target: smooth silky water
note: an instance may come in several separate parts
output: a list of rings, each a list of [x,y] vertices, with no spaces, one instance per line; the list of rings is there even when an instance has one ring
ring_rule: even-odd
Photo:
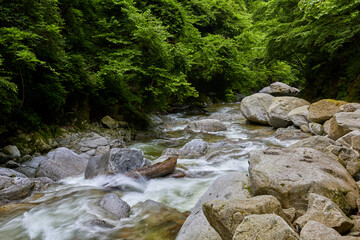
[[[235,171],[247,171],[249,152],[253,150],[264,149],[270,146],[288,146],[295,141],[279,141],[273,137],[274,130],[270,127],[246,124],[245,121],[223,121],[227,126],[229,130],[213,133],[190,132],[185,130],[187,124],[191,121],[205,118],[212,113],[225,113],[239,108],[239,104],[219,104],[208,107],[209,114],[188,116],[184,113],[166,115],[162,130],[165,137],[161,139],[146,139],[132,143],[129,147],[143,150],[146,157],[154,162],[166,159],[160,155],[164,149],[170,147],[180,147],[195,138],[201,138],[211,144],[211,149],[205,156],[198,159],[178,159],[178,166],[187,171],[189,177],[181,178],[159,178],[148,181],[144,179],[134,180],[121,175],[85,180],[83,176],[68,178],[42,192],[34,194],[19,204],[11,204],[0,207],[0,240],[33,239],[55,240],[60,239],[170,239],[174,239],[176,234],[187,215],[196,202],[218,176]],[[102,196],[110,191],[115,192],[133,208],[128,219],[116,220],[97,205]],[[89,223],[96,218],[114,226],[113,228],[95,226]],[[139,203],[150,199],[167,205],[145,207]],[[111,190],[105,186],[110,184],[123,186],[121,190]]]

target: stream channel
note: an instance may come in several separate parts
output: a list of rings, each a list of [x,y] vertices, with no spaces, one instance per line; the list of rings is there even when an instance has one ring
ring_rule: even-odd
[[[270,146],[290,146],[295,141],[281,141],[273,137],[275,130],[270,127],[249,124],[243,118],[239,117],[239,103],[211,105],[207,110],[207,114],[193,115],[184,113],[170,114],[163,116],[163,122],[161,126],[164,137],[160,139],[143,139],[130,143],[128,147],[142,149],[146,157],[154,163],[166,159],[160,155],[165,148],[174,147],[181,147],[191,140],[200,138],[208,142],[210,146],[206,155],[197,159],[178,159],[177,166],[187,171],[185,178],[160,178],[149,180],[134,180],[121,175],[110,177],[102,177],[86,180],[81,176],[63,179],[60,184],[54,185],[42,192],[36,193],[24,200],[18,204],[11,204],[3,206],[0,212],[0,240],[35,239],[53,240],[74,239],[174,239],[181,226],[192,207],[218,176],[235,171],[247,171],[249,152],[253,150],[264,149]],[[100,208],[98,203],[102,196],[111,191],[103,186],[111,181],[124,186],[122,191],[113,191],[131,206],[130,217],[121,220],[117,220]],[[185,130],[189,122],[205,118],[217,118],[227,125],[227,130],[213,133],[190,132]],[[164,204],[159,204],[149,201],[140,204],[148,199]],[[94,219],[102,219],[96,224],[92,223]]]

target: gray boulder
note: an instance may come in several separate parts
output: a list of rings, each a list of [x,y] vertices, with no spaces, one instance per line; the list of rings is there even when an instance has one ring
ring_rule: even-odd
[[[31,179],[19,177],[14,177],[0,176],[0,202],[4,202],[6,203],[10,201],[19,200],[24,198],[31,194],[35,184]]]
[[[269,124],[275,128],[286,127],[292,124],[292,122],[288,115],[292,110],[305,105],[309,105],[310,103],[305,100],[299,98],[293,97],[275,97],[272,101],[272,102],[268,109],[269,119]]]
[[[34,157],[29,161],[24,162],[20,167],[16,169],[18,171],[22,173],[28,177],[32,177],[31,178],[35,177],[35,174],[37,169],[41,162],[46,160],[47,159],[46,156],[38,156]]]
[[[295,96],[300,92],[297,88],[291,87],[288,85],[284,83],[280,82],[275,82],[271,84],[269,85],[271,86],[266,87],[259,91],[259,93],[265,93],[270,94],[274,96]]]
[[[309,117],[309,113],[308,109],[309,105],[305,105],[300,107],[299,107],[292,110],[288,113],[288,117],[292,122],[295,126],[301,127],[303,125],[308,125],[310,122]]]
[[[0,168],[0,176],[9,177],[16,177],[25,178],[27,177],[23,174],[17,171],[7,168]]]
[[[268,113],[268,109],[270,106],[274,97],[268,94],[264,93],[258,93],[244,98],[241,102],[240,109],[242,113],[246,119],[252,122],[268,125],[269,118]]]
[[[108,140],[105,138],[96,133],[90,133],[83,137],[78,144],[79,146],[83,147],[92,148],[96,148],[100,146],[104,146],[108,145]]]
[[[307,222],[303,228],[300,233],[301,240],[341,240],[341,235],[335,230],[323,224],[316,221],[311,220]]]
[[[340,234],[348,232],[354,225],[354,224],[341,210],[334,202],[327,198],[321,195],[310,193],[309,196],[309,204],[307,212],[296,220],[295,223],[297,225],[301,228],[303,228],[307,222],[311,220],[316,221],[334,229],[340,233]]]
[[[109,194],[104,195],[100,201],[99,206],[106,210],[108,212],[115,216],[118,220],[119,219],[125,218],[129,216],[130,206],[124,201],[119,198],[116,194],[112,193],[107,193]]]
[[[56,181],[67,177],[79,175],[84,173],[87,164],[87,160],[86,160],[67,148],[58,148],[46,154],[46,159],[41,161],[35,175],[37,177],[48,177],[53,180]]]
[[[256,239],[267,240],[295,240],[299,239],[298,234],[286,223],[284,219],[275,214],[263,214],[259,215],[250,215],[244,218],[241,224],[237,227],[234,235],[233,240],[252,240]]]
[[[232,239],[236,229],[239,224],[243,221],[246,216],[254,214],[264,214],[273,213],[286,218],[280,204],[276,198],[270,195],[263,195],[247,199],[241,199],[219,200],[214,200],[204,203],[203,207],[203,211],[207,219],[210,224],[219,234],[223,239]]]
[[[284,209],[293,207],[299,211],[306,211],[307,207],[309,193],[316,193],[321,194],[333,200],[346,214],[357,208],[356,201],[360,196],[358,187],[355,181],[342,165],[338,162],[336,158],[316,150],[309,148],[274,148],[263,151],[255,151],[251,152],[249,161],[250,185],[253,195],[262,195],[267,194],[275,196],[279,201]]]
[[[142,150],[133,149],[129,149],[123,148],[124,149],[113,148],[103,155],[101,156],[95,156],[90,159],[86,167],[85,174],[86,179],[92,178],[99,175],[112,175],[120,173],[125,173],[136,169],[142,167],[146,164]]]
[[[354,130],[360,130],[360,112],[354,111],[356,112],[343,112],[335,114],[331,119],[329,125],[330,123],[329,132],[329,137],[333,139],[334,140],[336,140],[341,137]]]
[[[203,120],[194,121],[188,124],[187,129],[193,131],[209,132],[213,132],[222,131],[227,129],[226,125],[220,121],[215,119],[201,119]]]
[[[206,202],[217,199],[249,198],[250,194],[248,188],[249,184],[248,177],[245,173],[231,173],[220,177],[211,185],[207,191],[197,202],[191,212],[191,213],[181,228],[179,233],[176,239],[179,240],[199,239],[206,240],[221,240],[221,238],[217,232],[212,228],[206,219],[202,209],[202,205]]]
[[[12,145],[7,145],[9,146],[5,146],[2,150],[4,153],[12,158],[18,158],[22,155],[21,154],[19,150],[16,146]]]
[[[355,111],[360,109],[360,103],[347,103],[349,104],[341,105],[340,108],[340,112],[355,112]]]
[[[201,139],[194,139],[184,145],[183,147],[179,149],[179,157],[182,158],[198,158],[205,155],[209,147],[209,144],[205,141]]]

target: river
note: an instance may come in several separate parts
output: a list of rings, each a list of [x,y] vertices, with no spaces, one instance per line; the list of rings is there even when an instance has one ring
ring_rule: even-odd
[[[210,149],[205,156],[197,159],[178,159],[178,166],[187,171],[187,178],[161,178],[149,180],[134,180],[121,175],[110,177],[103,177],[87,180],[82,176],[64,179],[58,184],[50,187],[44,191],[35,194],[18,204],[4,205],[0,210],[0,240],[33,239],[55,240],[73,239],[173,239],[187,215],[196,202],[218,176],[233,171],[247,171],[249,151],[260,149],[264,149],[270,146],[288,146],[295,141],[280,141],[273,137],[275,130],[270,127],[247,124],[245,120],[223,117],[229,114],[235,114],[239,108],[239,103],[213,105],[207,108],[208,114],[191,115],[185,113],[169,114],[163,117],[164,122],[161,126],[165,137],[158,139],[144,139],[132,142],[128,147],[142,149],[146,157],[154,162],[165,159],[160,157],[163,150],[169,147],[180,147],[193,139],[201,138],[210,144]],[[115,192],[133,208],[128,219],[117,220],[98,207],[98,203],[102,196],[111,190],[103,186],[110,182],[114,182],[125,187],[121,190]],[[227,131],[209,133],[191,132],[184,130],[189,122],[208,117],[212,114],[221,119],[227,126]],[[95,226],[89,223],[95,219],[101,219],[113,228]],[[154,204],[138,204],[149,199],[166,205]]]

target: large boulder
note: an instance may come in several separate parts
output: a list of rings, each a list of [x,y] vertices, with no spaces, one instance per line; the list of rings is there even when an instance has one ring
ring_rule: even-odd
[[[356,111],[354,112],[341,112],[334,115],[331,119],[329,125],[330,123],[329,132],[329,137],[335,140],[354,130],[360,130],[360,112]]]
[[[288,113],[288,116],[289,118],[295,126],[301,127],[303,125],[307,125],[310,123],[309,119],[309,115],[308,106],[310,105],[305,105],[300,107],[299,107],[292,110]]]
[[[302,229],[308,221],[313,220],[323,224],[329,227],[333,228],[341,234],[349,231],[354,225],[354,224],[341,210],[334,202],[324,196],[313,193],[309,193],[309,203],[307,212],[296,220],[295,223],[297,225]]]
[[[301,240],[339,240],[341,239],[341,235],[335,230],[323,224],[316,221],[310,220],[305,225],[302,229],[300,233]]]
[[[251,215],[247,216],[237,228],[234,235],[233,240],[252,240],[256,239],[267,240],[298,240],[299,238],[298,234],[286,223],[284,219],[275,214],[262,214],[260,215]]]
[[[215,119],[201,119],[203,120],[194,121],[188,124],[187,129],[191,130],[192,131],[211,132],[213,132],[222,131],[227,129],[226,125],[220,121]]]
[[[311,104],[308,109],[309,111],[309,117],[310,121],[319,123],[323,123],[327,120],[331,118],[332,116],[340,111],[340,106],[343,105],[347,104],[347,102],[330,99],[323,99],[319,101]]]
[[[250,121],[256,123],[265,124],[263,125],[268,125],[269,118],[268,113],[268,109],[270,106],[274,97],[268,94],[262,93],[258,93],[244,98],[241,102],[240,109],[245,118]]]
[[[120,173],[124,173],[143,167],[147,163],[145,159],[142,151],[137,149],[130,149],[122,148],[124,149],[113,148],[103,155],[99,156],[92,157],[89,161],[86,167],[85,174],[86,179],[92,178],[99,175],[112,175]]]
[[[23,174],[17,171],[7,168],[1,168],[0,166],[0,176],[11,177],[16,177],[25,178],[27,177]]]
[[[34,181],[30,179],[21,177],[9,177],[2,175],[0,177],[0,202],[7,203],[10,201],[23,199],[24,198],[28,196],[32,191],[35,185]]]
[[[237,227],[243,220],[246,216],[254,214],[261,214],[274,213],[285,218],[286,217],[282,209],[280,204],[276,198],[270,195],[262,195],[247,199],[214,200],[207,202],[203,205],[203,211],[207,219],[210,224],[219,234],[223,239],[232,239],[234,234]]]
[[[46,159],[40,162],[39,166],[35,174],[37,178],[38,177],[48,177],[53,180],[56,181],[67,177],[79,175],[84,173],[88,161],[67,148],[62,147],[54,150],[50,152],[46,155]]]
[[[303,132],[302,130],[293,128],[291,126],[287,128],[278,128],[274,134],[274,137],[281,140],[300,139],[308,138],[312,136],[312,134]]]
[[[217,232],[211,227],[206,218],[203,212],[202,207],[204,203],[212,200],[219,199],[249,198],[250,194],[248,189],[249,183],[248,176],[244,173],[229,173],[218,178],[209,188],[206,192],[197,202],[193,208],[190,215],[186,220],[179,232],[176,239],[179,240],[199,239],[204,240],[221,240],[221,238]]]
[[[288,116],[288,115],[292,110],[305,105],[309,105],[310,103],[303,99],[298,98],[294,97],[275,97],[272,101],[272,102],[268,109],[269,119],[269,124],[275,128],[286,127],[292,124],[292,122]]]
[[[356,209],[356,200],[360,197],[359,188],[354,180],[344,167],[339,163],[335,157],[310,148],[272,148],[270,149],[251,152],[249,162],[250,183],[251,190],[254,195],[260,195],[269,194],[275,196],[279,201],[284,209],[293,207],[300,212],[306,211],[307,207],[309,193],[316,193],[321,194],[333,200],[346,213]]]
[[[359,151],[360,149],[360,132],[359,130],[355,130],[345,135],[336,141],[348,147],[350,147],[355,150]]]
[[[130,207],[126,202],[119,198],[117,194],[111,193],[107,193],[109,194],[104,195],[100,201],[98,205],[114,216],[118,219],[120,219],[125,218],[129,216]]]

